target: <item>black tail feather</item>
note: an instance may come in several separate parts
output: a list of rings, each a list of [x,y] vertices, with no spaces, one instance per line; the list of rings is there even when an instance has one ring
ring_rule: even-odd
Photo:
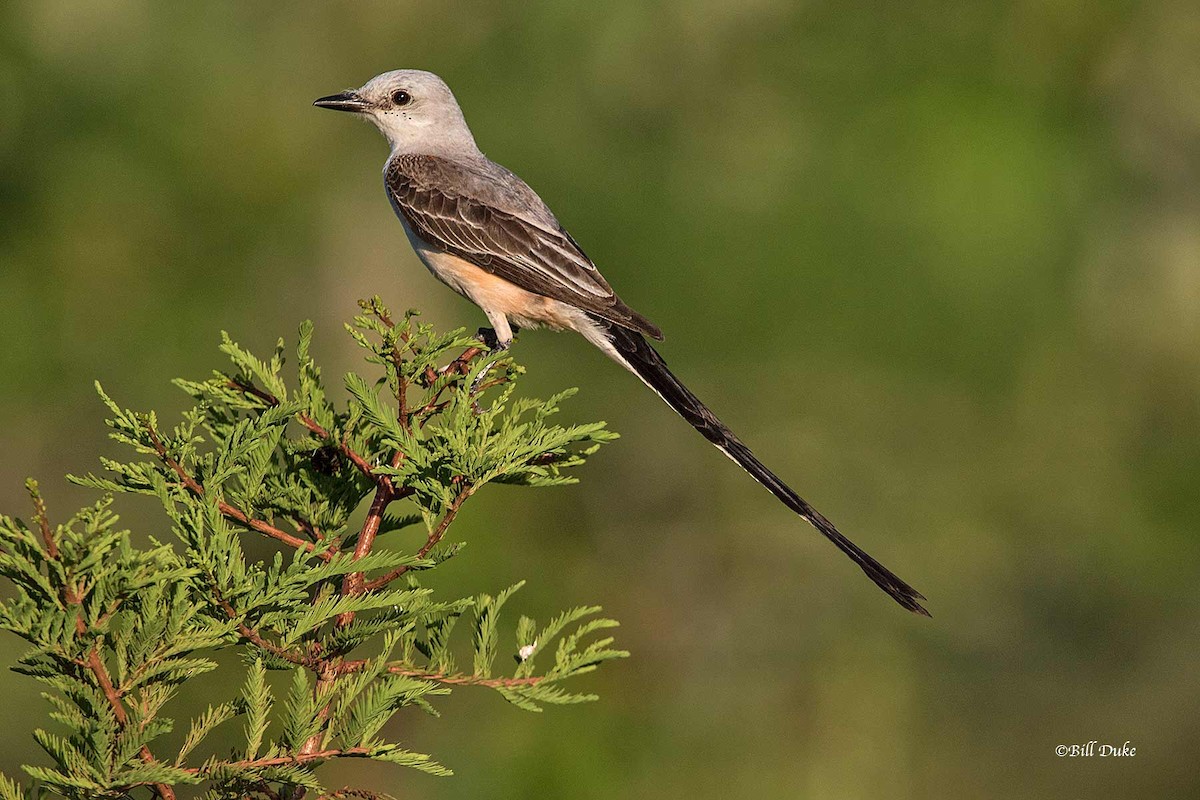
[[[593,318],[603,329],[621,361],[662,397],[666,403],[706,438],[738,464],[789,508],[811,524],[857,564],[871,580],[903,607],[915,613],[930,617],[928,611],[919,603],[924,597],[839,532],[833,524],[811,506],[756,458],[750,449],[671,373],[663,359],[641,334],[600,319]]]

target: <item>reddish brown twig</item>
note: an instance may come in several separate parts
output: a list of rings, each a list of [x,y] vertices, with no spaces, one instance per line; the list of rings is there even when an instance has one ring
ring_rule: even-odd
[[[308,520],[297,514],[292,513],[287,515],[292,519],[298,530],[301,530],[308,534],[315,542],[319,543],[324,541],[324,535],[318,527]]]
[[[404,361],[403,354],[400,348],[393,343],[391,348],[390,359],[395,369],[397,384],[395,394],[398,405],[398,419],[401,425],[405,430],[410,432],[409,411],[407,401],[407,382],[404,377],[403,365]],[[367,309],[390,330],[395,331],[398,339],[408,347],[412,349],[413,345],[410,335],[403,329],[397,330],[397,326],[388,313],[380,304],[372,302]]]
[[[340,674],[339,665],[328,661],[323,661],[318,671],[318,677],[313,692],[314,698],[320,698],[328,692],[330,686],[336,681]],[[318,751],[324,734],[319,731],[314,734],[304,743],[296,757],[301,758],[310,756]],[[326,704],[317,714],[322,723],[322,728],[329,715],[330,706]],[[292,797],[303,797],[303,793],[301,792]]]
[[[375,538],[381,525],[384,513],[394,496],[394,492],[389,485],[379,487],[376,493],[359,534],[353,556],[356,561],[369,554],[372,550]],[[344,594],[356,594],[362,592],[362,573],[353,573],[347,576],[347,582],[343,590]]]
[[[268,536],[296,548],[302,548],[310,552],[316,552],[316,545],[301,539],[261,520],[252,518],[241,510],[223,501],[217,501],[218,509],[225,517],[250,529]],[[205,488],[175,459],[169,453],[154,428],[147,423],[146,428],[154,449],[160,460],[176,474],[185,488],[197,497],[205,497]],[[326,561],[333,557],[329,551],[318,552],[319,557]]]
[[[492,688],[508,688],[534,685],[544,680],[544,676],[533,676],[521,678],[484,678],[463,674],[447,674],[428,672],[415,669],[400,665],[388,667],[389,674],[418,678],[450,685],[474,685]]]
[[[232,378],[227,377],[227,386],[257,398],[266,405],[270,407],[277,407],[280,403],[279,399],[273,395],[251,384]],[[360,472],[377,481],[379,476],[375,475],[369,462],[350,447],[347,441],[343,440],[338,445],[339,449],[354,465]],[[297,419],[317,437],[327,441],[333,441],[331,434],[304,411],[297,414]]]
[[[262,636],[258,630],[250,627],[239,621],[237,627],[239,634],[248,641],[262,649],[290,663],[316,670],[321,664],[320,660],[293,651],[274,643]],[[231,620],[238,620],[238,614],[229,602],[214,588],[213,594],[218,604]]]
[[[255,769],[289,765],[300,765],[333,758],[356,758],[367,757],[370,752],[368,748],[357,747],[344,749],[315,750],[311,752],[230,762],[216,762],[210,768],[230,768],[240,770]],[[198,768],[188,768],[187,772],[199,774],[210,770]]]
[[[382,476],[356,540],[353,560],[359,560],[370,554],[387,508],[394,501],[411,495],[414,491],[408,487],[396,488],[389,476]],[[355,572],[345,575],[341,591],[343,595],[361,594],[365,590],[365,572]],[[355,619],[352,611],[338,617],[336,624],[343,627],[349,624]],[[397,452],[392,459],[392,467],[398,466],[403,457],[403,453]]]
[[[101,657],[98,645],[93,645],[85,658],[74,662],[89,671],[108,702],[119,726],[124,727],[128,724],[128,714],[118,690],[114,684]],[[75,618],[75,631],[78,636],[85,637],[90,633],[83,611],[84,593],[69,577],[62,593],[64,605],[77,607]],[[59,560],[59,551],[53,537],[44,502],[34,491],[35,514],[47,546],[47,553],[52,560]],[[162,783],[153,783],[151,787],[162,800],[175,800],[176,796],[172,787]],[[139,757],[146,763],[154,763],[156,759],[147,746],[143,745],[139,751]]]
[[[423,420],[430,418],[445,409],[451,401],[441,399],[443,393],[450,384],[448,383],[440,388],[421,409],[416,412],[416,416]],[[475,388],[474,394],[477,395],[490,388],[507,382],[507,378],[500,377],[487,381]]]
[[[109,703],[115,718],[121,727],[128,726],[128,714],[121,699],[121,695],[113,684],[97,648],[93,647],[89,653],[86,664]],[[164,800],[175,800],[176,796],[172,786],[161,783],[154,783],[151,788]],[[155,758],[146,744],[139,749],[139,757],[147,764],[155,763]],[[77,633],[87,634],[87,628],[82,619],[77,617]]]
[[[475,359],[490,352],[484,347],[472,345],[466,348],[461,354],[439,369],[428,366],[422,376],[425,387],[430,387],[440,378],[450,374],[467,375],[470,370],[470,363]]]
[[[233,388],[257,398],[262,401],[265,405],[272,407],[278,406],[280,402],[277,397],[255,386],[251,383],[245,383],[234,378],[227,378],[227,384],[229,388]]]
[[[490,352],[485,348],[477,346],[470,346],[446,366],[441,369],[441,374],[445,375],[455,371],[462,375],[468,374],[470,370],[470,363],[475,359]]]
[[[341,451],[361,473],[374,480],[378,480],[380,476],[375,474],[369,462],[349,446],[347,438],[337,444]],[[302,413],[298,417],[302,424],[320,438],[326,440],[332,440],[332,435],[307,415]]]
[[[407,664],[395,663],[388,666],[387,670],[390,674],[420,679],[450,685],[475,685],[493,688],[507,688],[534,685],[544,680],[546,676],[533,676],[517,678],[486,678],[460,673],[443,673],[419,669]],[[367,667],[370,662],[365,660],[344,661],[338,668],[338,673],[342,675],[358,672]]]
[[[392,476],[378,471],[343,440],[338,447],[359,471],[374,480],[375,490],[365,519],[355,542],[353,558],[358,561],[371,553],[385,513],[390,503],[413,494],[411,487],[397,486]],[[291,663],[306,667],[318,673],[313,697],[324,698],[338,677],[362,669],[365,660],[347,662],[335,657],[323,657],[317,652],[302,654],[284,648],[262,636],[260,632],[238,621],[238,629],[243,638]],[[408,382],[404,376],[404,352],[401,346],[392,344],[390,356],[396,375],[396,396],[399,422],[406,431],[412,430],[413,418],[440,410],[440,397],[445,386],[425,405],[415,410],[408,409]],[[301,764],[332,757],[366,755],[364,750],[320,750],[323,731],[308,738],[296,755],[232,764],[241,768]],[[449,684],[478,684],[497,688],[533,684],[540,678],[486,679],[458,674],[451,675],[416,671],[396,666],[392,671]],[[425,558],[444,536],[471,490],[460,481],[458,493],[417,554],[417,558]],[[380,588],[406,572],[410,567],[403,567],[368,583],[365,572],[348,573],[343,579],[340,594],[347,596]],[[446,366],[425,376],[431,383],[449,375],[467,375],[470,370],[470,362],[488,351],[481,347],[469,347]],[[235,379],[229,379],[229,386],[256,398],[267,406],[278,406],[281,402],[268,392]],[[328,442],[333,442],[332,434],[303,411],[296,418],[317,437]],[[173,468],[190,491],[200,493],[204,489],[181,468],[176,469],[162,447],[160,457]],[[386,311],[372,304],[368,309],[390,330],[397,327]],[[415,350],[411,337],[398,330],[395,341]],[[405,454],[397,449],[390,460],[391,469],[397,469],[403,462]],[[343,628],[354,620],[354,613],[338,616],[334,624]],[[301,527],[320,541],[320,532],[298,520]],[[236,613],[232,606],[221,601],[226,613],[235,618]],[[298,786],[290,800],[302,798],[306,792]],[[320,713],[324,718],[330,712],[327,704]]]
[[[463,503],[470,494],[469,488],[463,488],[453,500],[437,526],[430,533],[425,543],[416,554],[417,559],[423,559],[441,539],[450,525],[454,520]],[[365,588],[369,591],[385,586],[411,569],[411,564],[397,568],[386,574],[366,583]]]
[[[59,551],[48,519],[46,506],[44,500],[38,491],[36,483],[31,479],[27,484],[34,506],[34,519],[38,524],[45,546],[47,554],[51,560],[57,560],[59,556]]]
[[[390,481],[378,486],[356,542],[353,558],[359,560],[370,553],[382,522],[383,516],[387,507],[392,501],[394,493]],[[344,596],[363,593],[365,577],[364,572],[352,572],[344,577],[341,592]],[[352,611],[338,617],[336,624],[345,627],[355,618]]]
[[[316,547],[314,543],[303,540],[263,521],[248,517],[244,512],[223,501],[218,501],[218,508],[224,516],[243,525],[248,528],[278,540],[294,548],[302,548],[309,552],[316,552]],[[332,559],[332,553],[322,551],[317,555],[324,560]]]

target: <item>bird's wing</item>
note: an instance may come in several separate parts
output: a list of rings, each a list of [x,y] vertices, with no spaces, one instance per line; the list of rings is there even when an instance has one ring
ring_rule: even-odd
[[[434,156],[405,154],[392,158],[385,171],[385,186],[395,211],[407,222],[413,232],[429,244],[453,254],[532,293],[558,300],[609,320],[621,326],[661,340],[661,330],[623,303],[595,266],[532,191],[514,175],[492,164],[489,170]]]

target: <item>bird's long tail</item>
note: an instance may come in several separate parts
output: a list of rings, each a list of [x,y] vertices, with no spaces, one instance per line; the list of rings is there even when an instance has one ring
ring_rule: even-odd
[[[612,357],[636,375],[659,395],[674,410],[706,438],[745,470],[784,504],[812,525],[858,565],[871,580],[903,607],[915,613],[930,616],[918,601],[926,598],[840,533],[834,525],[810,505],[761,462],[743,442],[723,423],[668,369],[664,360],[642,335],[597,317],[591,317],[597,327],[590,337]]]

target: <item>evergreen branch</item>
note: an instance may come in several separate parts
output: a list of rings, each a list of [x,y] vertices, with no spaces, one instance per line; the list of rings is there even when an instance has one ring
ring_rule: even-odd
[[[177,786],[207,784],[196,792],[207,799],[383,798],[365,789],[324,790],[316,778],[317,765],[335,758],[365,758],[440,775],[451,774],[441,763],[388,741],[389,719],[410,705],[436,714],[429,701],[458,687],[487,687],[524,710],[595,699],[561,687],[606,660],[625,656],[596,633],[616,623],[592,619],[562,637],[563,627],[599,609],[585,605],[560,614],[540,630],[528,616],[516,624],[515,673],[497,678],[491,670],[502,647],[501,608],[514,591],[437,600],[411,571],[435,569],[460,551],[463,543],[441,545],[467,498],[490,481],[534,487],[567,484],[570,471],[613,436],[599,423],[563,427],[548,421],[568,391],[544,401],[513,397],[513,382],[522,371],[506,360],[503,374],[485,382],[478,377],[497,362],[460,330],[440,336],[408,314],[395,320],[376,297],[348,329],[383,377],[346,376],[351,406],[341,411],[326,397],[319,369],[309,356],[312,324],[299,328],[299,388],[293,393],[282,375],[283,343],[261,360],[225,335],[221,349],[237,366],[236,378],[220,373],[204,382],[176,381],[198,403],[168,435],[154,414],[123,410],[102,391],[113,439],[150,458],[101,460],[111,476],[73,480],[105,491],[155,495],[160,499],[183,552],[157,542],[139,550],[126,531],[117,531],[106,500],[56,529],[31,482],[34,511],[30,525],[0,515],[0,574],[13,584],[0,594],[0,624],[34,645],[15,668],[51,686],[52,719],[69,733],[34,732],[52,764],[25,767],[45,798],[130,797],[135,789],[173,800]],[[175,723],[162,714],[185,680],[229,664],[200,654],[218,646],[237,650],[250,669],[240,692],[208,700],[171,756],[159,761],[154,754]],[[217,726],[244,714],[244,747],[189,767],[187,762]],[[424,520],[428,537],[415,553],[378,548],[379,535]],[[278,543],[274,558],[255,562],[242,550],[237,528],[252,530]],[[472,670],[456,669],[454,651],[468,645],[451,631],[466,612],[474,611]],[[277,706],[266,671],[291,672],[292,689]],[[555,640],[554,666],[534,672],[534,658]],[[366,500],[364,521],[351,532],[348,521]],[[0,775],[0,795],[23,791]],[[401,499],[415,505],[403,515],[388,510]],[[376,653],[367,659],[349,659],[360,646]],[[390,589],[389,584],[407,574],[407,587]],[[509,383],[482,405],[482,394]]]
[[[447,365],[436,372],[431,368],[425,373],[425,379],[429,385],[434,385],[439,379],[449,375],[457,374],[464,376],[470,373],[471,364],[476,358],[486,355],[489,351],[481,347],[473,346],[467,348]],[[441,399],[443,394],[452,382],[446,380],[432,395],[425,405],[416,414],[423,420],[435,415],[446,408],[451,401]],[[493,379],[476,388],[476,393],[481,393],[487,389],[502,383],[504,379]]]
[[[123,728],[129,724],[129,717],[121,696],[114,684],[100,654],[99,643],[89,648],[86,658],[75,662],[89,671],[103,694],[118,725]],[[91,632],[84,617],[83,604],[86,596],[82,589],[70,579],[68,570],[64,570],[69,579],[63,591],[63,601],[68,608],[74,608],[74,631],[79,638],[86,638]],[[61,563],[61,554],[52,534],[45,503],[37,491],[36,483],[29,483],[35,506],[35,516],[46,544],[46,555],[53,561]],[[172,787],[164,783],[155,783],[151,787],[162,800],[175,800],[176,796]],[[143,744],[137,753],[145,764],[155,764],[156,760],[148,746]]]
[[[439,522],[431,531],[425,543],[417,552],[417,557],[423,559],[440,541],[456,517],[460,508],[470,494],[470,490],[464,488],[454,497],[447,510]],[[397,568],[377,578],[366,583],[365,588],[369,591],[381,588],[413,568],[410,564]]]
[[[285,756],[260,759],[255,762],[235,762],[233,766],[244,769],[262,768],[290,764],[301,764],[334,758],[357,757],[363,757],[369,755],[370,751],[368,748],[349,748],[342,750],[332,749],[307,752],[302,752],[294,756]]]
[[[325,539],[324,535],[318,526],[314,525],[312,522],[297,514],[291,513],[289,517],[297,527],[297,529],[305,532],[313,539],[315,543],[322,543]]]
[[[392,344],[389,355],[396,379],[396,396],[398,407],[398,417],[401,425],[407,432],[411,433],[407,395],[408,382],[404,373],[403,355],[398,347]],[[397,337],[407,345],[411,344],[411,338],[406,331],[402,329],[398,330],[387,309],[379,302],[372,302],[368,309],[390,330],[396,331]],[[394,461],[393,466],[397,465],[400,454],[397,452],[397,457]]]
[[[238,761],[216,762],[201,768],[191,768],[186,771],[195,774],[203,774],[211,772],[215,769],[229,769],[241,771],[262,769],[281,766],[294,765],[298,766],[338,758],[368,758],[372,752],[372,748],[356,747],[354,748],[302,751],[293,755],[285,755]]]
[[[408,487],[396,489],[389,476],[382,476],[367,515],[356,539],[353,557],[357,561],[370,554],[379,531],[386,511],[391,502],[411,495],[414,491]],[[341,592],[345,595],[359,594],[366,590],[365,575],[362,571],[346,574]],[[354,618],[353,611],[339,618],[338,624],[343,627],[349,624]],[[392,468],[397,467],[402,459],[402,453],[398,450],[393,457]],[[417,559],[423,559],[428,552],[428,547],[417,554]]]
[[[339,676],[337,664],[323,663],[313,690],[313,698],[315,702],[329,695],[334,684]],[[324,736],[322,730],[318,729],[304,743],[296,757],[300,758],[311,757],[320,750]],[[315,722],[322,729],[330,713],[330,703],[326,703],[319,709]],[[297,800],[303,797],[303,791],[298,795]]]
[[[129,724],[129,717],[120,695],[114,686],[106,668],[101,659],[98,648],[90,649],[86,665],[93,675],[109,703],[113,714],[122,729]],[[174,789],[166,783],[153,783],[152,788],[160,800],[176,800]],[[140,759],[148,765],[154,765],[158,762],[147,745],[143,744],[138,752]],[[80,617],[77,626],[77,632],[84,635],[88,630]]]
[[[426,680],[449,685],[466,685],[481,686],[495,689],[537,685],[546,679],[546,676],[536,676],[501,678],[490,678],[461,673],[448,674],[435,672],[424,671],[400,664],[396,664],[388,667],[389,674]]]
[[[379,485],[358,536],[353,556],[356,561],[370,553],[387,507],[393,499],[394,492],[389,481]],[[360,572],[346,574],[341,591],[343,595],[360,594],[364,589],[365,574]],[[338,618],[338,625],[345,627],[355,618],[352,611]]]
[[[37,482],[31,479],[26,482],[27,491],[30,495],[34,505],[34,519],[38,524],[43,540],[46,552],[51,560],[58,560],[59,556],[57,545],[48,519],[46,505],[39,491]]]
[[[303,549],[327,561],[333,556],[328,550],[318,550],[316,546],[263,521],[251,517],[243,511],[222,500],[217,500],[217,507],[223,516],[245,527],[280,541],[295,549]],[[184,487],[198,498],[205,498],[205,488],[193,477],[187,471],[180,462],[171,456],[152,425],[146,424],[145,428],[155,451],[161,461],[176,473]]]
[[[279,399],[268,392],[248,383],[232,378],[227,378],[227,385],[232,388],[255,397],[269,407],[275,407],[280,405]],[[350,447],[347,441],[343,440],[338,445],[341,451],[361,473],[373,480],[379,479],[368,462]],[[306,413],[301,412],[297,414],[298,420],[315,435],[324,441],[334,441],[332,435],[322,426]]]
[[[214,587],[213,594],[219,605],[231,621],[235,622],[238,633],[245,639],[265,651],[289,663],[314,669],[319,668],[321,661],[293,651],[283,646],[267,640],[256,628],[250,627],[240,620],[240,616],[230,603],[220,595]]]

